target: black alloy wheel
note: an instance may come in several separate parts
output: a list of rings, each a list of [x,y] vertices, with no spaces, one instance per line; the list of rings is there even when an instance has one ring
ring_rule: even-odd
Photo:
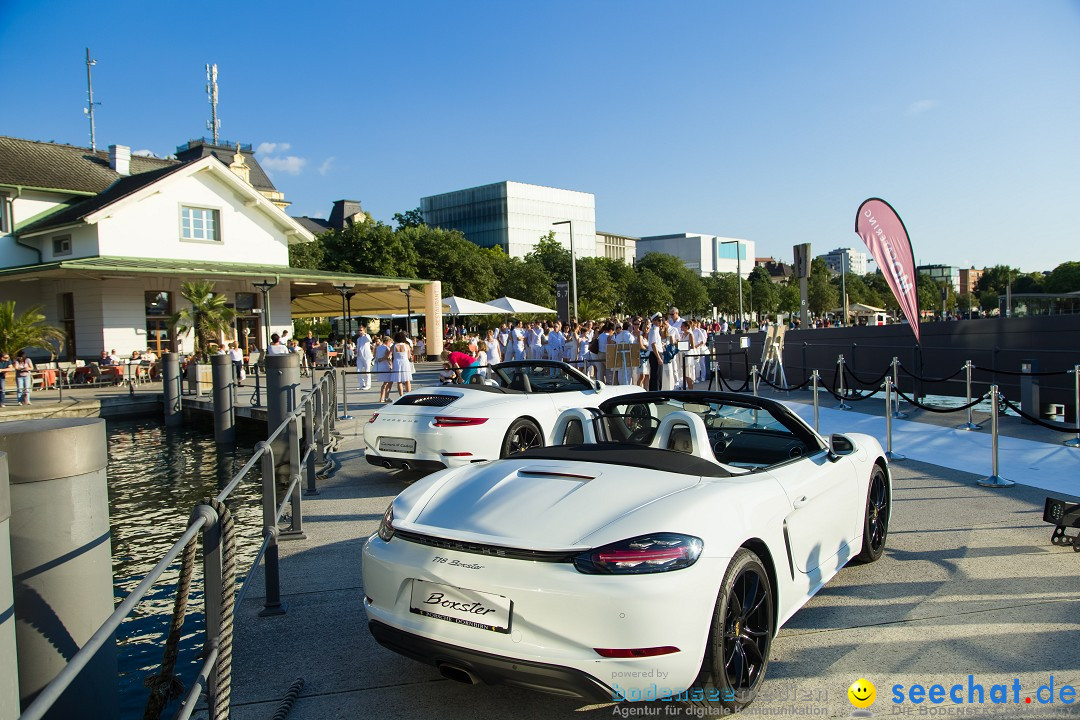
[[[541,430],[531,421],[520,417],[510,425],[503,442],[501,457],[507,457],[535,447],[543,447],[544,439]]]
[[[768,573],[757,555],[743,547],[735,554],[726,572],[714,612],[706,655],[695,687],[704,688],[703,699],[691,703],[711,707],[723,707],[725,712],[736,712],[753,702],[764,678],[775,628],[775,617],[771,584]]]
[[[867,563],[877,561],[883,554],[888,534],[890,515],[890,508],[887,478],[883,469],[875,464],[869,484],[866,506],[862,546],[860,554],[854,559],[858,562]]]

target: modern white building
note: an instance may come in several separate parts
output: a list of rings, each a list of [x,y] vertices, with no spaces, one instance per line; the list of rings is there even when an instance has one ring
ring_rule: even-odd
[[[640,260],[646,253],[657,252],[673,255],[681,259],[687,268],[699,273],[703,278],[715,273],[733,273],[740,271],[743,278],[748,278],[755,265],[755,241],[696,233],[678,233],[676,234],[643,237],[638,240],[636,248],[636,258]]]
[[[818,257],[824,260],[831,271],[838,274],[844,272],[859,275],[865,275],[868,271],[868,254],[848,248],[838,248]]]
[[[500,247],[511,257],[522,257],[531,252],[542,236],[552,231],[561,244],[568,249],[571,245],[570,230],[572,224],[574,253],[578,257],[591,257],[597,255],[597,241],[594,194],[509,181],[497,183],[420,198],[421,210],[425,223],[433,227],[459,230],[472,242],[484,248]],[[553,225],[563,221],[572,221],[568,224]]]
[[[287,203],[258,166],[248,146],[209,146],[202,140],[178,148],[178,160],[131,156],[129,148],[114,144],[107,153],[80,147],[0,136],[0,301],[15,301],[17,314],[39,304],[48,324],[61,328],[67,337],[60,360],[97,359],[102,351],[115,349],[123,355],[152,348],[156,353],[194,348],[190,337],[177,335],[169,328],[168,317],[182,307],[181,283],[187,280],[211,280],[237,313],[237,321],[222,340],[236,340],[248,348],[265,347],[268,343],[265,321],[269,313],[271,333],[289,328],[295,314],[340,315],[342,296],[334,286],[348,285],[356,312],[404,312],[401,288],[423,287],[427,295],[438,295],[439,283],[289,268],[289,244],[313,240],[313,234],[283,211]],[[441,324],[441,298],[424,297],[436,307],[429,319]],[[256,283],[272,286],[264,296]]]
[[[628,265],[632,265],[635,261],[638,238],[629,236],[603,232],[598,232],[596,238],[596,255],[610,259],[621,261]]]

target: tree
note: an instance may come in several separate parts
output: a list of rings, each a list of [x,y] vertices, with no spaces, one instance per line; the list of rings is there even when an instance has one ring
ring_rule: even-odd
[[[824,260],[816,257],[811,263],[811,274],[808,285],[808,301],[809,309],[818,316],[836,309],[839,303],[839,293],[830,281],[830,272]]]
[[[687,268],[681,259],[672,255],[656,252],[647,254],[637,262],[636,268],[652,270],[670,289],[673,303],[678,306],[683,314],[690,315],[704,309],[709,301],[705,286],[697,273]]]
[[[1058,265],[1045,280],[1045,291],[1051,293],[1066,293],[1080,291],[1080,262],[1068,261]]]
[[[191,304],[191,308],[183,308],[170,317],[169,324],[173,330],[182,334],[194,329],[194,354],[204,360],[209,351],[209,346],[219,339],[220,334],[229,328],[236,315],[235,310],[227,306],[227,296],[213,293],[215,284],[211,281],[195,280],[181,283],[181,296]]]
[[[551,278],[556,282],[569,280],[571,273],[571,252],[557,240],[554,231],[550,231],[541,237],[530,253],[526,255],[526,260],[532,260],[540,264]]]
[[[477,300],[486,300],[494,297],[496,280],[489,255],[469,240],[459,231],[436,228],[421,225],[406,227],[395,231],[395,235],[399,236],[413,247],[417,256],[417,273],[420,278],[441,280],[443,296],[462,296]]]
[[[502,254],[506,259],[497,266],[496,272],[498,295],[512,297],[548,307],[551,307],[554,299],[554,281],[540,262],[534,259],[509,258]]]
[[[20,350],[31,348],[47,350],[52,357],[58,355],[66,339],[64,332],[58,328],[44,324],[45,317],[41,312],[42,306],[36,304],[17,316],[15,310],[16,305],[15,301],[2,301],[0,305],[0,351],[14,356]]]
[[[289,260],[289,266],[293,268],[310,269],[315,270],[322,269],[326,261],[325,245],[320,234],[311,241],[292,244],[288,246]]]
[[[797,280],[779,286],[777,308],[778,312],[794,315],[800,313],[801,305],[801,292]]]
[[[406,233],[395,232],[386,224],[369,221],[351,225],[342,229],[329,231],[319,236],[324,246],[324,261],[321,269],[350,273],[378,275],[385,277],[416,278],[417,253]]]
[[[397,230],[420,227],[426,225],[420,207],[401,213],[394,213],[393,218],[394,222],[397,223]]]
[[[753,310],[760,314],[771,315],[777,313],[779,301],[779,294],[777,286],[773,283],[767,270],[761,266],[755,266],[750,275],[749,284],[752,290]]]
[[[587,257],[577,260],[577,285],[579,308],[579,316],[584,317],[605,317],[618,307],[619,302],[622,298],[614,286],[606,265],[600,261],[604,258]],[[587,316],[581,307],[583,302],[588,302],[592,312]]]
[[[646,316],[657,311],[663,312],[672,302],[672,294],[670,288],[659,275],[647,268],[643,268],[638,265],[635,282],[629,288],[627,294],[627,306],[630,312]]]
[[[1015,278],[1019,271],[1006,265],[997,265],[985,269],[983,275],[978,279],[977,288],[981,294],[989,291],[993,291],[998,294],[1002,295],[1006,294],[1006,290],[1010,283],[1010,278]]]

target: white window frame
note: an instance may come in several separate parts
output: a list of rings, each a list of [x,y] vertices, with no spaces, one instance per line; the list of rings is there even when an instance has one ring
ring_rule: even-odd
[[[182,242],[187,242],[217,244],[221,244],[223,235],[221,224],[222,213],[221,208],[211,206],[181,203],[178,208],[178,219],[179,237]],[[210,238],[186,237],[184,233],[184,210],[194,210],[203,211],[211,213],[214,220],[214,237]]]
[[[73,253],[72,238],[70,234],[51,236],[52,246],[52,253],[53,257],[62,257],[71,256]],[[57,248],[59,242],[66,242],[67,246],[66,251],[58,251]]]
[[[13,232],[13,204],[10,194],[6,192],[0,192],[0,234],[8,234]]]

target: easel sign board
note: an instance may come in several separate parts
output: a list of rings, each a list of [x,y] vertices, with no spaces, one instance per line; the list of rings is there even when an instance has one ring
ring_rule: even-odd
[[[639,354],[640,349],[638,345],[633,343],[609,343],[606,350],[606,361],[608,369],[615,370],[628,370],[633,369],[638,365],[635,361]]]

